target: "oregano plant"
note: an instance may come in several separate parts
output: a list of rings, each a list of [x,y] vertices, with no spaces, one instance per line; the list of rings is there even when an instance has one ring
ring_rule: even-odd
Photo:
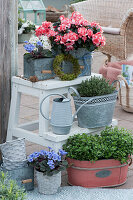
[[[87,79],[80,84],[77,89],[81,97],[87,97],[100,96],[110,94],[114,92],[115,90],[114,86],[109,84],[109,82],[108,80],[107,82],[105,78],[95,77],[96,76],[92,77],[89,80]]]
[[[15,181],[9,178],[8,174],[3,172],[2,170],[0,173],[0,199],[3,200],[22,200],[26,199],[26,194],[23,188],[21,188],[17,185]]]
[[[63,145],[63,149],[68,152],[66,156],[71,158],[74,159],[82,161],[95,161],[103,159],[113,159],[118,160],[122,163],[128,162],[129,158],[133,152],[133,137],[131,132],[123,128],[119,129],[118,127],[113,128],[111,127],[106,127],[101,133],[100,135],[96,134],[97,135],[88,135],[84,133],[83,134],[79,134],[69,137],[65,144]]]

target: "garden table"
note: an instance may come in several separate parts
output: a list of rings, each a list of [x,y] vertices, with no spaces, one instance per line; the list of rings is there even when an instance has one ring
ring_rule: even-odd
[[[18,124],[20,107],[21,95],[21,94],[25,94],[37,97],[39,98],[39,105],[43,98],[50,94],[67,94],[68,90],[69,87],[72,86],[76,88],[82,81],[90,78],[90,76],[88,76],[80,77],[74,80],[70,81],[61,81],[57,79],[46,80],[44,81],[40,81],[33,83],[28,80],[26,80],[22,78],[14,76],[12,79],[12,96],[11,101],[9,118],[7,136],[7,141],[11,140],[14,138],[12,137],[17,137],[24,138],[29,141],[43,146],[51,146],[56,152],[63,145],[69,136],[80,133],[94,133],[94,134],[104,128],[90,129],[82,128],[78,127],[78,125],[77,121],[74,121],[70,133],[66,135],[57,135],[52,133],[51,128],[48,121],[44,119],[39,110],[39,120],[34,121],[22,124]],[[49,116],[49,98],[47,98],[43,105],[43,108],[45,116]],[[117,126],[117,120],[113,119],[112,123],[114,127],[116,124]],[[101,77],[101,75],[92,73],[92,77],[93,76]],[[40,129],[38,134],[33,131]]]

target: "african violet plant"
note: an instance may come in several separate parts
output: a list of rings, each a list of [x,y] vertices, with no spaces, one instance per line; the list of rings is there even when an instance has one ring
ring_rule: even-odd
[[[65,144],[63,145],[63,149],[68,152],[67,153],[67,157],[78,160],[83,161],[95,161],[103,159],[113,159],[118,160],[122,163],[128,162],[129,158],[129,156],[131,156],[133,152],[133,136],[130,132],[123,128],[119,129],[118,128],[118,127],[113,128],[111,127],[106,127],[106,129],[101,132],[101,135],[88,135],[84,133],[81,135],[79,134],[69,137]]]
[[[54,152],[52,148],[48,146],[49,150],[50,151],[42,150],[39,152],[34,152],[34,153],[29,155],[28,160],[29,165],[34,167],[37,171],[42,172],[44,175],[51,176],[54,174],[56,174],[61,171],[65,169],[67,165],[67,161],[65,159],[65,155],[68,153],[63,150],[61,150],[60,148],[59,153]]]
[[[25,41],[24,48],[27,52],[25,55],[28,55],[26,56],[34,58],[39,59],[37,58],[51,57],[53,56],[51,50],[50,52],[51,47],[50,43],[47,37],[48,36],[43,36],[43,35],[39,37],[40,38],[33,36],[31,37],[29,41]]]

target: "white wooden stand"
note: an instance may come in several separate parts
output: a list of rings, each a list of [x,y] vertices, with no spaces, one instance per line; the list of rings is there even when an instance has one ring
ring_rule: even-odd
[[[42,145],[43,146],[50,146],[56,151],[58,151],[62,146],[70,135],[72,136],[73,135],[79,133],[95,133],[101,130],[102,129],[85,129],[78,127],[78,125],[76,121],[74,122],[70,132],[68,135],[57,135],[52,133],[51,128],[48,121],[44,119],[40,113],[39,111],[39,120],[37,121],[33,121],[29,123],[18,125],[20,107],[21,93],[34,96],[39,98],[39,105],[41,104],[40,103],[44,97],[50,94],[66,94],[68,91],[68,87],[72,86],[76,88],[82,81],[90,78],[90,76],[86,77],[80,77],[72,81],[62,81],[55,79],[53,79],[45,81],[41,81],[34,83],[31,82],[18,77],[13,77],[12,80],[12,85],[13,83],[10,111],[8,126],[7,137],[7,141],[12,140],[14,136],[15,137],[22,137],[31,142]],[[50,115],[49,114],[49,99],[48,99],[43,103],[44,107],[43,109],[46,116]],[[113,126],[117,125],[117,120],[113,120]],[[39,133],[37,134],[32,131],[38,130],[36,129],[39,129]],[[100,76],[102,75],[96,74],[92,74],[92,76]]]

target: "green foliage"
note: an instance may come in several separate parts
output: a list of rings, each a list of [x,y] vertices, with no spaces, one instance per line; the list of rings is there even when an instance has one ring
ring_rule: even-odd
[[[25,21],[19,17],[18,20],[18,29],[20,29]]]
[[[66,81],[67,79],[67,81],[75,79],[80,73],[80,66],[77,59],[72,56],[73,55],[67,54],[59,54],[59,56],[58,54],[54,60],[53,65],[53,67],[54,71],[57,76],[60,77],[61,80]],[[62,73],[61,67],[61,63],[64,61],[71,62],[73,65],[73,73],[71,74],[65,74],[63,71]]]
[[[118,160],[122,163],[128,162],[129,158],[129,157],[133,152],[133,137],[131,133],[123,128],[122,129],[118,129],[118,127],[113,128],[111,127],[106,127],[106,129],[102,131],[100,136],[96,134],[97,135],[88,135],[83,133],[82,135],[79,134],[69,137],[65,144],[63,145],[63,149],[68,152],[67,157],[69,157],[77,160],[86,161],[94,161],[102,159],[113,159]]]
[[[25,192],[24,194],[24,189],[18,187],[18,186],[14,180],[8,179],[9,178],[7,174],[4,174],[4,172],[0,172],[0,199],[3,200],[23,200],[27,198],[25,198],[26,194]]]
[[[61,161],[56,161],[54,170],[50,169],[50,168],[47,163],[48,161],[49,160],[44,160],[40,161],[41,159],[41,155],[40,157],[37,161],[37,159],[33,162],[28,164],[33,167],[38,171],[43,173],[43,175],[51,176],[60,172],[61,171],[65,170],[68,164],[66,160],[65,162],[65,160],[60,162]]]
[[[35,25],[36,24],[32,24],[34,23],[28,20],[26,21],[22,19],[19,17],[18,18],[18,30],[22,29],[23,30],[22,33],[27,34],[32,32],[33,31],[34,32],[36,28]]]
[[[82,81],[82,82],[78,87],[77,89],[81,97],[87,97],[100,96],[110,94],[114,92],[115,90],[115,88],[111,85],[109,85],[109,81],[105,81],[107,80],[105,78],[101,78],[97,77],[93,76],[95,77],[91,77],[90,80],[88,80]]]
[[[46,49],[43,49],[40,45],[38,48],[38,51],[34,50],[30,53],[25,53],[24,55],[28,62],[29,60],[29,63],[31,59],[47,58],[52,58],[53,56],[52,52],[50,50]]]

